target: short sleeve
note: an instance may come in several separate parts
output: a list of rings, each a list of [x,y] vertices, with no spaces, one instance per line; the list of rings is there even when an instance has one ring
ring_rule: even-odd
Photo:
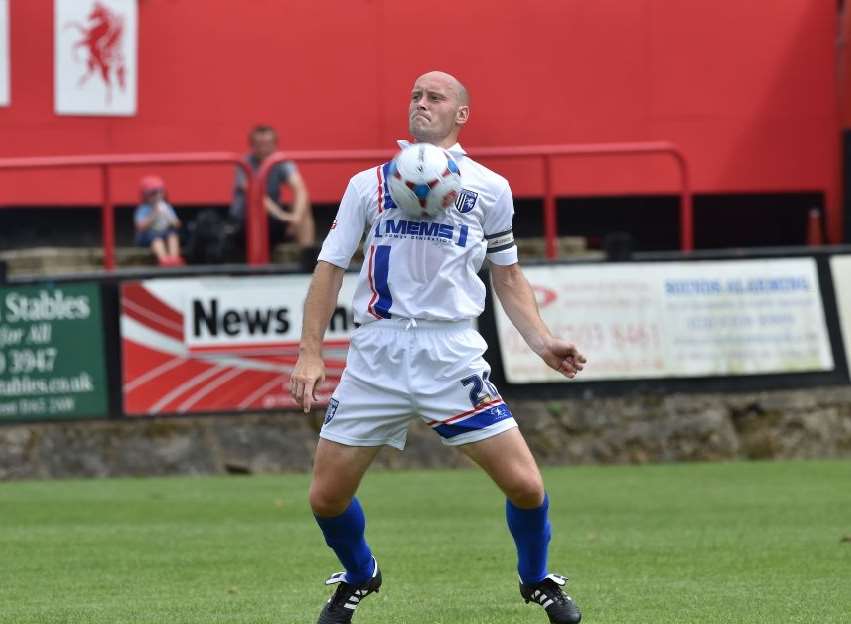
[[[487,258],[492,262],[499,265],[508,265],[515,264],[518,260],[517,250],[513,236],[513,218],[514,212],[512,195],[510,186],[506,185],[505,189],[490,209],[486,212],[483,226],[485,238],[487,243]]]
[[[341,201],[337,214],[325,239],[318,259],[332,264],[341,268],[347,268],[361,241],[366,223],[366,203],[361,197],[354,183],[350,181]]]
[[[294,161],[282,161],[279,166],[279,170],[282,184],[284,183],[295,173],[297,173],[298,169]]]
[[[242,167],[236,165],[235,169],[234,182],[234,189],[237,190],[244,191],[247,185],[245,172]]]
[[[134,210],[134,224],[138,226],[142,222],[149,216],[150,212],[150,207],[146,204],[141,204]]]

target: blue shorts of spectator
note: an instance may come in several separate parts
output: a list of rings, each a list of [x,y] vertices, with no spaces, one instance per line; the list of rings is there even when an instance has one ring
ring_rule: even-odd
[[[149,247],[153,241],[159,239],[165,241],[172,234],[178,235],[178,230],[172,226],[164,230],[156,230],[150,229],[136,233],[136,244],[143,247]]]

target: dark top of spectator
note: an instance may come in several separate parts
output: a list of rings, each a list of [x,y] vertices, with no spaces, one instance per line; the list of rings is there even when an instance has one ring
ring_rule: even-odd
[[[284,161],[274,165],[270,171],[266,181],[266,190],[267,196],[280,205],[280,187],[287,182],[290,176],[298,170],[294,161]],[[248,192],[245,173],[241,168],[237,167],[235,177],[233,196],[229,211],[229,215],[232,220],[241,221],[245,218],[246,199]],[[245,160],[256,174],[259,170],[262,162],[252,154],[247,154]]]

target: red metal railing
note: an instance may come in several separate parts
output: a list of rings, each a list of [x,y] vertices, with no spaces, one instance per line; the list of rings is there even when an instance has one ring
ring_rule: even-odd
[[[15,158],[0,159],[0,170],[25,169],[97,168],[101,171],[102,223],[102,238],[104,250],[104,269],[111,270],[115,268],[115,223],[110,174],[110,168],[120,166],[159,165],[190,164],[233,164],[241,167],[245,174],[249,191],[253,186],[253,172],[240,154],[225,152],[200,152],[202,153],[106,155]],[[250,215],[246,217],[251,221]]]
[[[543,211],[547,258],[554,259],[558,256],[557,241],[558,224],[552,171],[554,158],[559,157],[666,154],[672,157],[678,166],[680,177],[680,246],[683,251],[692,251],[694,247],[694,235],[693,206],[690,173],[687,160],[682,151],[672,142],[649,142],[528,146],[524,147],[505,147],[471,148],[468,153],[478,158],[505,158],[528,157],[541,158],[543,165],[544,198]],[[254,180],[249,211],[252,215],[247,228],[248,263],[253,264],[264,264],[269,262],[268,226],[262,199],[267,177],[272,166],[284,160],[293,160],[297,162],[324,162],[335,163],[366,160],[375,162],[390,159],[396,154],[396,150],[340,150],[327,151],[276,152],[265,160]]]
[[[120,166],[192,164],[235,164],[245,172],[250,207],[246,212],[246,233],[247,261],[253,265],[269,263],[268,225],[262,200],[268,174],[273,164],[290,159],[300,162],[321,162],[380,161],[392,158],[396,150],[341,150],[328,151],[277,152],[265,160],[256,176],[239,154],[226,152],[165,154],[69,156],[0,159],[0,170],[19,169],[51,169],[96,167],[101,171],[102,191],[102,235],[104,250],[104,267],[108,270],[115,268],[115,224],[110,175],[110,168]],[[543,165],[544,199],[543,211],[547,258],[557,258],[557,235],[558,227],[552,169],[554,157],[667,154],[674,158],[679,168],[681,188],[680,195],[680,246],[683,251],[691,251],[693,247],[693,209],[689,170],[686,158],[678,147],[668,142],[555,145],[519,147],[495,147],[471,149],[471,155],[482,158],[519,157],[541,158]]]

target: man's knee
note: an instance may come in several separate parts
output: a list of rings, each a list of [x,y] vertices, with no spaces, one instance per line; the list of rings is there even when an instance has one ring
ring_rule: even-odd
[[[524,509],[530,509],[538,507],[544,502],[545,492],[543,481],[539,472],[535,471],[528,471],[524,474],[518,474],[506,488],[506,494],[509,500],[517,507]]]
[[[323,517],[334,517],[343,513],[348,507],[351,502],[352,498],[348,493],[335,492],[333,489],[325,487],[320,483],[314,481],[311,485],[309,496],[309,503],[314,514]]]

